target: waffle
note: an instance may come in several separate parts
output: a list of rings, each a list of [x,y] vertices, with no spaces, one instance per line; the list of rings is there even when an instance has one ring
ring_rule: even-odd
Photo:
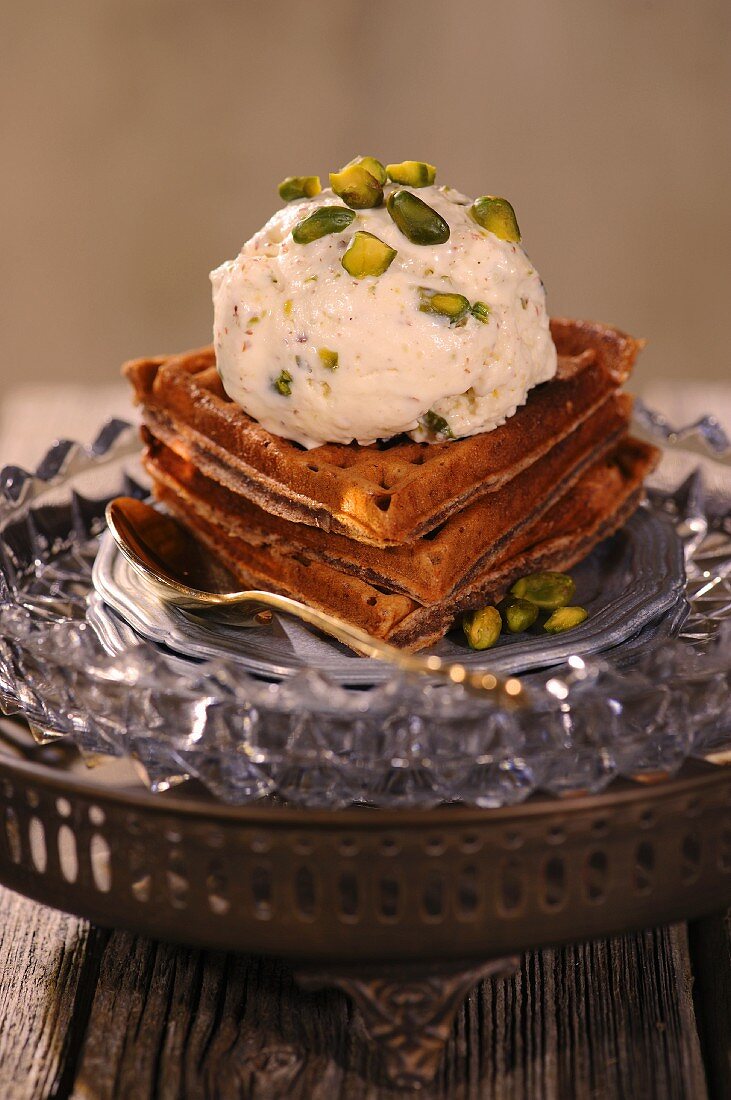
[[[508,544],[545,514],[593,462],[608,452],[626,431],[631,409],[631,399],[625,395],[613,396],[541,460],[501,488],[475,501],[428,535],[412,543],[380,549],[339,535],[270,515],[248,500],[207,477],[190,461],[145,429],[145,465],[153,479],[236,537],[252,544],[273,546],[281,553],[301,551],[318,561],[329,563],[372,584],[411,596],[415,601],[425,604],[443,599],[459,585],[466,583],[500,558]]]
[[[552,333],[560,356],[557,377],[532,389],[527,402],[504,425],[490,432],[448,443],[420,444],[403,437],[373,446],[327,444],[308,451],[265,430],[224,394],[216,369],[212,347],[178,356],[136,360],[124,365],[150,432],[213,480],[250,500],[272,516],[317,527],[378,547],[397,546],[427,534],[485,494],[495,492],[546,455],[596,411],[627,378],[641,344],[615,329],[586,322],[553,320]]]
[[[243,587],[263,588],[288,595],[355,624],[371,634],[406,649],[417,650],[429,645],[446,633],[459,613],[501,598],[516,578],[538,569],[567,569],[581,559],[600,541],[622,525],[641,501],[643,480],[656,462],[656,449],[632,439],[625,439],[608,455],[593,464],[541,519],[509,541],[499,558],[481,572],[460,584],[445,598],[423,606],[404,594],[387,591],[303,551],[284,550],[273,543],[258,545],[231,533],[227,513],[218,513],[212,502],[189,491],[185,497],[161,480],[155,481],[155,495],[231,570]]]

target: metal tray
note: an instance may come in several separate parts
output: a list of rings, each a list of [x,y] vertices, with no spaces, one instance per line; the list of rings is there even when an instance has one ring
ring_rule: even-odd
[[[380,1043],[389,1077],[402,1089],[425,1083],[434,1073],[460,999],[482,975],[508,973],[524,949],[612,934],[700,915],[731,904],[731,769],[721,763],[693,762],[674,779],[649,783],[617,782],[600,795],[563,799],[535,796],[519,806],[488,810],[447,807],[431,810],[304,810],[268,804],[244,807],[224,806],[199,792],[151,794],[137,780],[129,762],[105,760],[92,769],[64,742],[37,746],[20,723],[0,722],[0,881],[12,889],[105,926],[125,928],[144,935],[211,948],[277,955],[290,959],[302,984],[340,986],[358,1003],[372,1037]]]

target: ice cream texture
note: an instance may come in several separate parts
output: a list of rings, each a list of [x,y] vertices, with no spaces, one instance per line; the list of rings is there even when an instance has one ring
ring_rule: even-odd
[[[488,432],[503,423],[525,402],[531,388],[556,374],[556,352],[550,334],[544,287],[535,268],[517,240],[504,239],[477,221],[482,208],[455,190],[432,183],[414,188],[384,181],[382,204],[353,209],[330,188],[289,201],[244,245],[238,257],[212,271],[216,363],[227,395],[270,432],[311,448],[327,442],[370,444],[406,432],[416,441],[437,442]],[[414,196],[434,214],[440,243],[416,243],[408,235]]]

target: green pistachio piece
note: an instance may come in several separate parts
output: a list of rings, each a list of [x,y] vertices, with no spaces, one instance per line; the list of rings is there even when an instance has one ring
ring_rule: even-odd
[[[321,182],[319,176],[292,176],[285,178],[278,186],[279,196],[287,202],[307,197],[312,198],[321,192]]]
[[[504,599],[498,606],[502,616],[505,630],[510,633],[517,634],[528,630],[535,622],[539,613],[539,609],[537,605],[525,599],[509,596]]]
[[[316,210],[306,218],[296,224],[292,231],[292,237],[297,244],[307,244],[329,234],[342,232],[351,224],[355,217],[354,213],[345,207],[335,206],[325,206]]]
[[[512,595],[530,601],[543,610],[551,611],[568,605],[575,592],[575,584],[572,578],[565,574],[550,571],[535,573],[522,578],[515,582],[510,590]]]
[[[340,172],[330,174],[330,183],[333,191],[350,207],[354,209],[372,208],[381,205],[383,198],[383,187],[377,178],[360,163],[346,165]]]
[[[436,172],[435,166],[420,161],[406,161],[396,164],[390,164],[385,167],[389,179],[395,183],[418,188],[430,185],[434,183]]]
[[[420,289],[420,300],[419,311],[427,313],[436,314],[448,317],[452,323],[456,323],[468,313],[470,309],[469,300],[461,294],[433,292],[425,289]]]
[[[505,199],[500,197],[485,195],[476,199],[470,209],[473,219],[481,226],[491,232],[500,239],[517,243],[521,241],[521,236],[513,206]]]
[[[419,245],[429,245],[445,243],[449,239],[450,231],[448,223],[432,208],[411,192],[398,188],[390,194],[387,200],[387,211],[399,229],[408,240]]]
[[[290,396],[292,391],[291,386],[292,380],[292,376],[288,371],[283,370],[278,377],[272,384],[274,389],[283,396]]]
[[[493,605],[465,614],[462,621],[463,630],[470,647],[476,650],[485,650],[495,645],[499,638],[502,628],[502,620],[499,611]]]
[[[471,307],[470,312],[473,317],[482,323],[486,323],[489,321],[490,311],[490,307],[485,303],[477,300]]]
[[[588,612],[583,608],[579,606],[565,606],[554,610],[544,624],[544,630],[551,634],[557,634],[574,628],[584,622],[588,617]]]
[[[455,439],[447,420],[432,410],[428,410],[420,419],[420,424],[429,436],[439,439],[446,440]]]
[[[359,278],[382,275],[388,268],[397,254],[395,250],[373,235],[363,231],[357,231],[341,261],[343,267],[352,277]]]
[[[369,156],[359,156],[354,158],[344,167],[348,168],[355,165],[359,165],[366,169],[381,185],[385,184],[387,179],[387,174],[384,165],[376,158]]]
[[[318,348],[317,353],[324,367],[330,370],[334,370],[337,369],[339,360],[338,352],[325,347]]]

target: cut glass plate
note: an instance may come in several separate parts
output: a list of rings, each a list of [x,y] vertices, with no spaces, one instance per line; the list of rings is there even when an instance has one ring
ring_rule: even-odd
[[[671,428],[644,418],[651,436],[668,435],[664,460],[654,480],[648,508],[576,572],[580,590],[594,607],[594,630],[604,629],[616,601],[602,601],[602,589],[618,569],[617,592],[635,602],[638,618],[593,656],[577,630],[569,650],[543,652],[528,676],[531,705],[509,713],[457,686],[436,684],[379,669],[382,682],[353,683],[366,663],[311,635],[304,663],[304,628],[281,623],[280,674],[263,668],[266,679],[243,666],[240,654],[226,651],[187,657],[133,629],[99,597],[92,583],[107,499],[120,494],[146,496],[135,431],[117,420],[106,426],[90,449],[66,442],[54,445],[34,474],[11,466],[0,472],[0,700],[6,710],[22,711],[40,735],[71,737],[84,752],[132,756],[144,770],[152,789],[163,789],[195,776],[217,797],[242,804],[271,794],[299,805],[335,807],[355,803],[383,806],[431,806],[447,800],[488,807],[519,801],[538,789],[561,794],[601,790],[613,777],[674,772],[689,755],[704,755],[731,746],[731,474],[728,445],[715,422],[700,422],[680,447]],[[638,584],[638,561],[651,545],[657,553],[655,577]],[[498,661],[518,659],[520,641],[497,650]],[[679,583],[679,548],[685,561],[686,584]],[[175,628],[191,630],[191,622],[182,618]]]

